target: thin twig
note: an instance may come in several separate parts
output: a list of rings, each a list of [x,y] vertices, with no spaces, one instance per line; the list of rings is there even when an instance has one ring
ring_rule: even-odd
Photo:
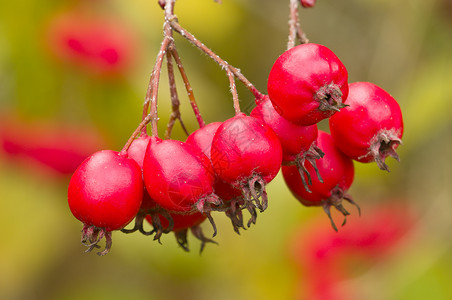
[[[172,112],[170,116],[165,134],[165,139],[169,139],[171,136],[172,130],[176,120],[179,120],[180,124],[181,124],[182,128],[188,137],[189,134],[181,118],[181,114],[179,109],[180,105],[180,101],[178,95],[176,85],[174,73],[174,67],[173,67],[171,50],[174,46],[174,42],[169,46],[169,50],[166,54],[167,65],[167,69],[169,85],[171,100],[172,108]]]
[[[257,90],[253,84],[240,72],[240,70],[230,65],[216,54],[210,49],[197,39],[189,32],[182,27],[177,21],[176,17],[174,15],[173,18],[169,20],[169,22],[174,31],[175,31],[185,38],[194,45],[211,58],[225,70],[229,70],[233,73],[235,77],[241,81],[256,98],[260,98],[263,97],[263,94]]]
[[[121,151],[121,153],[126,153],[132,143],[139,134],[142,133],[143,130],[151,120],[151,114],[148,114],[141,122],[132,134],[126,143]]]
[[[142,121],[130,137],[121,151],[122,152],[126,152],[135,138],[141,133],[146,135],[146,127],[151,121],[152,132],[152,136],[158,137],[158,116],[157,101],[160,76],[163,61],[169,46],[173,42],[171,26],[165,17],[164,30],[164,37],[151,74],[143,106],[143,110]],[[175,0],[165,0],[165,14],[166,16],[168,11],[171,16]],[[149,105],[150,107],[150,111],[148,115]]]
[[[295,46],[295,42],[297,35],[297,29],[298,17],[298,1],[300,0],[290,0],[290,4],[289,25],[289,33],[288,40],[287,49],[291,49]]]
[[[306,35],[302,30],[299,23],[299,17],[298,8],[299,0],[290,0],[290,4],[289,25],[289,33],[287,49],[292,49],[295,45],[295,39],[298,37],[300,43],[303,44],[308,43],[309,41],[306,36]]]
[[[176,66],[177,65],[185,86],[189,100],[196,118],[200,128],[204,127],[205,123],[201,115],[197,104],[194,95],[193,90],[190,84],[184,68],[181,61],[180,57],[175,47],[171,48],[171,53],[176,62]]]
[[[238,95],[234,76],[231,70],[227,69],[226,71],[229,79],[230,89],[231,92],[233,97],[233,102],[234,108],[236,115],[240,114],[241,112]]]

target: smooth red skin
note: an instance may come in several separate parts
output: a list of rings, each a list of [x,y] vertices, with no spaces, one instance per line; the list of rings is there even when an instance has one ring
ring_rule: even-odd
[[[200,213],[196,213],[192,214],[186,214],[188,215],[180,214],[170,214],[173,219],[174,224],[173,229],[172,231],[175,232],[187,229],[198,225],[202,223],[206,218],[206,216]],[[161,215],[159,215],[159,219],[164,230],[165,229],[169,226],[169,223],[167,219]],[[146,220],[151,224],[152,224],[152,219],[150,215],[146,216]]]
[[[318,147],[325,153],[324,157],[317,160],[317,165],[320,175],[324,182],[320,182],[313,167],[309,163],[306,167],[312,179],[312,185],[308,186],[312,193],[306,192],[298,170],[297,166],[282,166],[282,174],[287,185],[294,196],[305,206],[317,206],[321,205],[321,201],[329,199],[332,195],[332,190],[337,186],[345,192],[349,189],[353,181],[354,175],[354,170],[353,161],[338,150],[329,134],[319,130],[317,142]]]
[[[147,135],[141,135],[141,136],[135,139],[131,144],[128,150],[127,151],[128,157],[135,160],[142,169],[143,167],[143,163],[147,147],[151,139],[151,137]]]
[[[102,137],[94,132],[93,128],[79,128],[57,123],[27,122],[6,116],[0,116],[0,146],[5,153],[19,160],[25,160],[25,165],[31,168],[32,162],[36,162],[40,170],[46,169],[53,171],[58,175],[71,175],[84,160],[94,152],[106,143]]]
[[[313,7],[315,5],[316,1],[317,0],[300,0],[302,6],[306,8]]]
[[[174,140],[161,140],[152,136],[147,148],[143,164],[143,174],[146,188],[151,198],[162,207],[170,211],[181,212],[188,212],[193,210],[195,204],[202,198],[213,193],[214,174],[211,163],[207,156],[196,148],[186,143]]]
[[[143,163],[146,152],[147,147],[151,139],[151,137],[147,135],[142,135],[134,140],[127,151],[128,157],[136,161],[142,170],[143,168]],[[153,200],[151,198],[146,188],[144,188],[143,200],[141,206],[141,210],[148,212],[158,207],[157,203]]]
[[[127,158],[127,156],[111,150],[104,150],[95,153],[86,159],[75,172],[71,178],[68,190],[68,201],[70,209],[74,216],[86,225],[93,225],[100,228],[105,228],[106,231],[119,230],[128,224],[136,215],[140,207],[143,197],[143,186],[142,173],[140,167],[134,160]]]
[[[192,145],[202,152],[210,159],[211,153],[211,149],[212,141],[217,129],[218,129],[223,122],[214,122],[206,125],[190,134],[185,142]],[[230,200],[234,198],[240,197],[242,194],[241,190],[233,187],[228,183],[225,182],[217,176],[215,176],[214,191],[221,199],[225,201]]]
[[[317,125],[303,126],[298,125],[289,121],[276,112],[268,96],[265,96],[265,98],[259,102],[255,108],[251,111],[250,116],[257,118],[272,128],[278,137],[282,147],[283,153],[283,162],[291,162],[295,160],[297,156],[306,152],[317,139],[318,131]]]
[[[212,122],[197,130],[190,134],[187,138],[186,142],[194,146],[201,151],[210,159],[210,155],[212,142],[215,133],[222,123],[223,122]]]
[[[267,183],[271,181],[278,173],[282,160],[282,149],[278,138],[271,128],[255,118],[246,115],[242,113],[223,122],[216,132],[212,142],[211,157],[215,172],[221,179],[235,187],[240,188],[249,178],[255,174],[259,175]]]
[[[137,40],[133,35],[133,33],[117,20],[111,20],[99,16],[91,17],[76,11],[65,12],[53,17],[49,22],[48,29],[48,40],[49,48],[58,59],[99,75],[113,75],[122,73],[128,69],[134,62],[138,46]]]
[[[349,95],[347,101],[348,107],[341,109],[341,111],[332,116],[329,121],[330,129],[333,138],[336,142],[337,147],[348,156],[360,162],[366,163],[374,161],[373,155],[368,155],[372,141],[375,141],[376,137],[380,131],[385,130],[394,133],[397,137],[401,139],[403,134],[403,124],[402,113],[399,105],[395,99],[387,92],[373,83],[365,82],[357,82],[349,84]],[[397,143],[394,148],[398,147]]]
[[[336,111],[319,111],[319,102],[314,99],[315,94],[321,87],[334,83],[339,87],[342,93],[342,103],[346,101],[348,93],[348,73],[344,65],[334,53],[326,47],[318,44],[307,43],[292,48],[283,53],[275,62],[269,74],[267,88],[269,96],[277,112],[290,121],[297,124],[306,126],[315,124],[322,120],[331,116]]]

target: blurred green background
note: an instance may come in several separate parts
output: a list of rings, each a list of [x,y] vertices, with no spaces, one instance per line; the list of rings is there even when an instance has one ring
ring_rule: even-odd
[[[209,244],[199,256],[199,242],[190,235],[191,253],[181,251],[172,235],[164,236],[161,245],[144,235],[113,233],[113,250],[105,257],[85,253],[79,240],[82,225],[71,214],[67,205],[66,190],[70,175],[62,176],[33,162],[1,151],[0,156],[0,299],[296,299],[310,299],[305,292],[311,273],[296,263],[293,247],[299,229],[316,231],[315,219],[329,225],[320,208],[307,208],[298,203],[285,186],[280,175],[267,187],[270,201],[268,210],[258,216],[257,224],[239,235],[234,233],[228,219],[222,215],[214,214],[218,227],[217,245]],[[399,151],[401,162],[388,161],[392,172],[385,173],[372,164],[356,164],[356,178],[350,192],[363,209],[362,219],[380,204],[401,203],[416,215],[416,222],[386,257],[376,262],[346,266],[348,274],[336,287],[353,290],[353,295],[329,299],[446,299],[452,299],[451,213],[452,179],[452,120],[450,116],[452,73],[452,0],[409,1],[371,0],[319,1],[315,8],[301,10],[300,17],[302,27],[312,42],[323,44],[332,49],[348,68],[350,81],[372,81],[390,92],[401,104],[405,122],[405,134]],[[58,128],[66,125],[79,128],[82,136],[88,131],[103,136],[98,145],[119,151],[141,120],[141,108],[153,64],[161,42],[163,14],[155,0],[41,1],[0,1],[0,124],[11,117],[24,126],[28,134],[16,136],[25,143],[39,134],[37,124],[44,122]],[[178,0],[175,11],[181,24],[228,62],[241,69],[242,73],[262,91],[266,92],[266,79],[273,62],[285,49],[287,41],[288,1],[258,0],[224,0],[221,5],[208,0]],[[128,44],[133,58],[119,74],[106,75],[58,57],[48,36],[49,29],[55,16],[69,11],[112,20],[122,28],[129,30],[136,42]],[[232,100],[224,71],[178,35],[176,42],[205,122],[222,121],[233,115]],[[159,96],[160,132],[164,131],[170,112],[166,72],[163,71]],[[182,117],[191,132],[198,127],[178,76]],[[253,96],[238,83],[242,109],[248,112],[253,108]],[[186,139],[177,123],[173,138]],[[206,236],[212,234],[211,228],[204,223]],[[360,225],[353,218],[346,226]]]

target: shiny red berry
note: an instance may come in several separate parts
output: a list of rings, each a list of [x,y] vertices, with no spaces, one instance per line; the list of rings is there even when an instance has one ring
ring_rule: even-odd
[[[214,190],[215,194],[222,200],[224,205],[223,209],[225,213],[231,220],[234,230],[239,234],[239,228],[244,228],[243,221],[243,216],[241,210],[243,202],[242,190],[233,186],[216,175],[215,177]],[[190,134],[186,141],[188,143],[202,151],[210,160],[211,156],[211,149],[212,141],[217,130],[222,123],[220,122],[213,122],[202,127]]]
[[[308,161],[316,169],[316,159],[317,159],[323,156],[323,152],[317,146],[316,142],[318,134],[318,130],[317,125],[304,126],[298,125],[289,121],[276,112],[268,96],[265,96],[261,99],[256,100],[257,105],[252,111],[250,115],[259,119],[271,128],[277,135],[282,146],[283,154],[282,165],[296,165],[300,173],[306,173],[308,181],[303,183],[308,191],[309,191],[308,185],[311,181],[310,175],[305,168],[305,162]],[[304,180],[304,176],[300,177]]]
[[[133,219],[139,210],[143,197],[143,182],[141,169],[135,161],[127,157],[125,153],[120,153],[109,150],[103,150],[95,153],[86,159],[76,170],[70,180],[68,191],[68,201],[70,209],[73,215],[84,224],[83,241],[88,247],[87,251],[91,251],[97,244],[104,235],[107,241],[105,250],[98,254],[102,255],[107,254],[111,246],[111,231],[121,229]]]
[[[315,5],[316,1],[317,0],[300,0],[301,5],[306,8],[313,7]]]
[[[282,149],[278,138],[271,128],[255,118],[243,114],[239,114],[234,117],[227,120],[218,128],[212,141],[211,158],[215,172],[219,178],[237,188],[241,190],[245,201],[245,205],[252,215],[251,222],[255,222],[256,215],[254,207],[257,207],[260,211],[264,211],[268,206],[267,195],[265,187],[276,175],[279,171],[282,160]]]
[[[205,205],[212,203],[219,204],[218,199],[213,193],[213,185],[215,178],[211,162],[205,154],[189,144],[174,140],[163,140],[152,137],[147,148],[143,164],[143,175],[146,188],[151,198],[163,208],[167,209],[168,211],[183,214],[189,214],[198,211],[203,212],[208,209]]]
[[[331,217],[330,211],[330,207],[333,206],[341,212],[345,217],[350,214],[345,209],[342,204],[343,199],[355,205],[356,205],[347,193],[354,179],[354,170],[353,161],[338,150],[329,134],[319,130],[317,144],[324,153],[323,157],[317,160],[318,171],[323,179],[321,183],[315,175],[316,171],[312,166],[308,165],[307,169],[312,178],[312,184],[310,187],[311,192],[306,190],[296,166],[282,166],[282,171],[285,182],[295,197],[305,206],[322,206],[329,217],[332,225],[335,230],[337,229]]]
[[[331,50],[324,46],[317,44],[308,43],[296,46],[283,53],[275,62],[269,74],[267,87],[269,96],[277,112],[290,121],[302,125],[311,125],[329,117],[343,107],[348,94],[348,73],[344,65],[339,59]]]
[[[189,135],[185,142],[192,145],[201,151],[210,159],[211,157],[211,147],[213,138],[217,130],[223,122],[214,122],[208,124]],[[215,192],[223,201],[227,201],[242,195],[241,190],[233,187],[216,176],[214,187]]]
[[[168,212],[157,204],[150,196],[146,188],[144,188],[143,196],[143,200],[139,210],[135,218],[135,223],[132,229],[123,228],[121,231],[124,233],[131,233],[138,231],[145,235],[151,235],[155,233],[154,240],[159,240],[162,234],[171,232],[173,224],[173,221]],[[152,138],[146,134],[142,134],[132,142],[127,151],[128,157],[136,161],[141,168],[143,167],[143,163],[147,147]],[[151,216],[164,215],[169,221],[169,225],[163,229],[161,225],[156,222],[153,229],[150,231],[145,231],[143,224],[144,219],[149,215]]]
[[[348,106],[333,116],[329,121],[331,134],[338,148],[348,156],[360,162],[370,162],[375,161],[381,170],[390,170],[385,162],[386,157],[391,156],[399,161],[399,157],[395,150],[400,145],[403,132],[403,124],[402,113],[399,105],[395,99],[387,92],[373,83],[365,82],[356,82],[349,85],[349,95],[347,101]]]

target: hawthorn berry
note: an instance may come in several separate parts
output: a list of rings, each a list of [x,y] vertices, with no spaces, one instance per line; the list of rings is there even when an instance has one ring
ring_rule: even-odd
[[[224,209],[226,214],[231,220],[234,229],[238,234],[238,227],[244,228],[243,223],[243,217],[241,211],[241,205],[243,205],[243,198],[241,189],[234,187],[220,178],[219,176],[215,175],[214,192],[223,202],[226,207]],[[190,144],[202,151],[210,159],[211,157],[211,149],[212,141],[217,130],[223,122],[212,122],[198,129],[188,136],[186,143]]]
[[[350,215],[353,226],[344,227],[340,232],[332,232],[321,220],[316,218],[302,224],[290,241],[292,258],[300,272],[310,274],[308,278],[304,278],[305,286],[301,293],[305,294],[304,299],[363,299],[353,293],[352,289],[348,290],[346,295],[334,295],[343,291],[342,287],[338,288],[342,282],[356,276],[356,269],[349,268],[359,262],[360,266],[369,266],[384,261],[400,244],[407,233],[415,227],[416,215],[410,206],[401,203],[400,199],[388,199],[387,204],[379,204],[371,208],[364,218],[360,218]]]
[[[217,130],[222,123],[220,122],[214,122],[208,124],[189,135],[186,141],[186,143],[190,144],[204,153],[211,160],[211,149],[212,141]],[[227,201],[240,196],[242,194],[240,189],[235,188],[221,179],[217,176],[215,176],[215,180],[214,187],[215,192],[223,201]]]
[[[269,75],[267,87],[269,97],[277,112],[290,121],[300,125],[312,125],[322,120],[331,116],[345,106],[344,102],[346,101],[348,93],[348,73],[346,68],[336,55],[329,48],[318,44],[309,43],[296,46],[283,53],[276,61],[273,65]]]
[[[267,208],[268,202],[266,190],[265,186],[278,174],[282,160],[282,152],[281,145],[278,138],[271,128],[263,123],[259,120],[241,113],[223,122],[216,132],[212,141],[211,154],[211,158],[214,170],[218,177],[235,188],[241,189],[244,200],[244,204],[252,216],[248,225],[255,222],[257,216],[254,208],[256,207],[262,212]]]
[[[196,212],[206,213],[214,227],[214,223],[210,215],[211,208],[221,204],[220,200],[213,192],[213,186],[215,178],[211,163],[207,156],[196,148],[187,143],[175,140],[162,140],[156,137],[152,137],[148,145],[143,163],[143,175],[146,188],[150,196],[158,205],[172,213],[185,214],[190,214]]]
[[[278,137],[283,151],[282,162],[283,165],[296,165],[300,173],[304,173],[307,175],[308,183],[311,184],[311,178],[305,167],[305,161],[308,161],[316,170],[316,159],[322,157],[323,153],[316,144],[316,140],[318,135],[318,129],[316,124],[307,126],[298,125],[289,121],[276,112],[268,96],[264,96],[262,99],[256,100],[257,105],[250,114],[251,116],[259,119],[267,125],[271,127]],[[301,176],[305,189],[309,191],[308,185],[304,176]],[[317,176],[321,182],[321,180],[317,171]]]
[[[345,216],[343,226],[346,221],[346,217],[350,213],[342,206],[342,200],[345,200],[360,208],[347,193],[354,179],[354,170],[353,161],[337,149],[330,134],[319,130],[317,144],[324,153],[323,157],[317,160],[317,169],[323,181],[321,183],[315,175],[316,171],[310,164],[306,167],[312,178],[312,184],[310,187],[311,192],[307,191],[304,186],[300,174],[295,166],[282,166],[282,172],[285,182],[294,196],[305,206],[322,206],[329,218],[332,226],[337,232],[337,228],[331,216],[330,207],[333,206]]]
[[[145,235],[151,235],[155,233],[154,240],[159,240],[162,234],[171,232],[173,224],[173,221],[169,213],[158,205],[150,196],[146,188],[144,186],[143,200],[139,210],[135,218],[135,223],[133,229],[124,229],[120,230],[124,233],[132,233],[138,230],[141,233]],[[151,139],[151,137],[146,134],[142,134],[132,142],[127,151],[128,157],[136,161],[141,168],[143,168],[143,163],[147,147]],[[151,215],[154,219],[158,214],[164,216],[168,221],[168,225],[164,229],[157,220],[153,225],[153,229],[150,231],[146,231],[143,226],[143,222],[146,216]]]
[[[79,11],[75,10],[58,14],[49,21],[47,32],[49,49],[55,57],[63,62],[80,68],[89,73],[102,76],[109,76],[121,74],[128,70],[134,63],[138,46],[138,42],[136,37],[134,37],[133,31],[129,29],[117,19],[112,20],[101,16],[90,16]]]
[[[83,162],[72,175],[68,189],[68,204],[73,215],[85,225],[82,231],[82,242],[88,247],[87,252],[91,251],[104,236],[106,240],[106,248],[98,255],[104,255],[108,253],[111,247],[111,231],[121,229],[133,219],[139,210],[143,197],[143,182],[141,169],[135,161],[127,157],[126,153],[109,150],[105,150],[94,153]]]
[[[76,127],[58,122],[45,122],[35,121],[31,122],[19,119],[10,115],[2,114],[0,117],[0,148],[7,154],[20,162],[24,162],[25,167],[34,171],[39,171],[39,175],[43,174],[43,170],[46,174],[53,175],[64,176],[71,175],[83,161],[105,143],[104,138],[100,135],[92,127]]]
[[[316,1],[317,0],[300,0],[301,5],[306,8],[313,7],[315,5]]]
[[[401,140],[403,133],[403,124],[402,113],[399,105],[395,99],[387,92],[373,83],[365,82],[356,82],[349,85],[349,95],[347,101],[348,106],[330,118],[329,122],[331,134],[338,148],[344,153],[351,158],[364,163],[375,161],[380,169],[390,171],[385,162],[386,157],[390,156],[399,161],[399,156],[395,150],[401,144]]]

